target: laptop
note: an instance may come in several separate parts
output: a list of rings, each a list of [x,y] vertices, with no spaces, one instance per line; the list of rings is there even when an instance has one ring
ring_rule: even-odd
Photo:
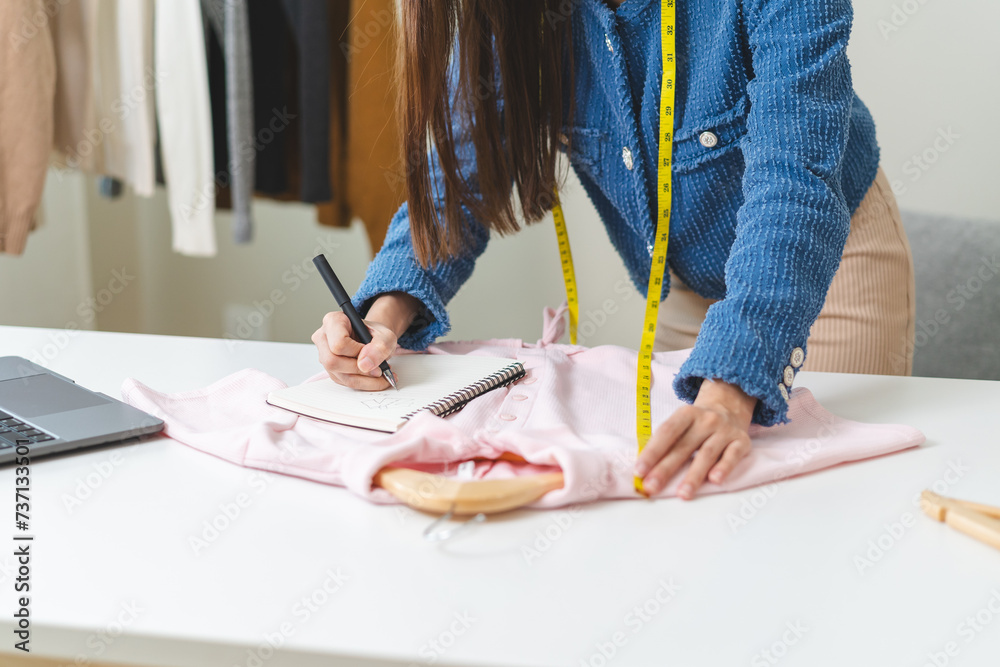
[[[164,425],[162,421],[135,408],[105,395],[81,387],[69,379],[18,356],[0,357],[0,465],[26,453],[31,458],[140,437],[161,431]]]

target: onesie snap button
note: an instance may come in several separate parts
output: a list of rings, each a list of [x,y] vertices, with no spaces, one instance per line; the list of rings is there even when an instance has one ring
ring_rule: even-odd
[[[512,400],[519,401],[523,401],[527,399],[527,395],[523,394],[517,394],[512,396]]]
[[[532,384],[537,381],[537,378],[533,377],[532,375],[521,380],[521,384],[528,385]]]
[[[507,414],[500,414],[499,418],[506,421],[512,421],[516,419],[517,418],[513,415]]]

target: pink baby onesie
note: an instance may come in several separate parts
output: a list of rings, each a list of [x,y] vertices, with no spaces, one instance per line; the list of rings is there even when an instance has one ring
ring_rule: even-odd
[[[265,403],[266,394],[287,385],[253,368],[238,372],[200,390],[163,395],[132,378],[124,381],[123,400],[164,420],[166,435],[184,444],[242,466],[278,472],[328,484],[341,485],[374,502],[399,502],[381,488],[372,488],[372,479],[383,466],[406,467],[453,475],[460,462],[477,459],[475,478],[488,479],[562,470],[566,484],[535,502],[533,507],[555,507],[604,498],[636,498],[631,470],[636,456],[634,389],[637,352],[618,346],[587,347],[557,344],[564,325],[561,311],[546,309],[543,339],[533,345],[514,339],[441,343],[430,347],[428,353],[482,355],[515,359],[523,363],[528,374],[516,383],[475,398],[461,411],[445,418],[421,412],[394,435],[358,429],[307,418]],[[705,483],[699,494],[738,490],[851,461],[882,455],[922,444],[925,436],[915,428],[901,425],[863,424],[836,417],[821,407],[809,391],[798,387],[791,394],[789,423],[771,427],[751,426],[752,451],[721,485]],[[653,425],[660,424],[681,405],[670,384],[689,351],[654,353],[652,395]],[[657,497],[674,496],[682,475],[677,475]],[[506,451],[522,456],[527,464],[495,460]],[[326,377],[322,372],[307,381]]]

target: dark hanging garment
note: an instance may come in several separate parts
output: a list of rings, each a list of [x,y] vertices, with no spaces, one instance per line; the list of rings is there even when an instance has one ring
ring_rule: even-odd
[[[295,89],[288,80],[289,60],[293,47],[287,18],[279,0],[253,0],[248,2],[254,99],[256,166],[255,190],[259,193],[270,196],[284,196],[290,188],[288,169],[288,142],[290,131],[288,115],[297,115],[293,109],[285,110],[289,105],[289,92]]]
[[[226,109],[226,80],[225,61],[221,43],[216,31],[212,29],[210,20],[204,15],[206,43],[206,54],[212,122],[214,171],[217,189],[228,191],[230,183],[224,174],[220,179],[218,173],[224,171],[229,159],[228,138],[228,127]],[[228,192],[217,203],[218,208],[230,209]]]
[[[256,151],[253,146],[255,129],[253,114],[253,96],[247,0],[202,0],[202,4],[207,41],[209,84],[214,130],[215,179],[219,192],[216,199],[229,199],[233,213],[232,222],[234,241],[238,243],[250,242],[252,235],[252,199],[254,187]]]
[[[294,37],[297,65],[299,124],[299,158],[301,167],[300,200],[309,203],[327,202],[332,199],[330,164],[330,91],[331,43],[337,37],[331,37],[327,3],[322,0],[281,0]]]

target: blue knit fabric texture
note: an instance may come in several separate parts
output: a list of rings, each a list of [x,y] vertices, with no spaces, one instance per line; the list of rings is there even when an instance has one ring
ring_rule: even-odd
[[[709,308],[694,349],[673,382],[678,397],[693,402],[704,378],[734,383],[758,400],[753,422],[768,425],[787,422],[787,400],[781,386],[795,348],[805,349],[810,327],[818,316],[842,254],[852,216],[875,177],[880,156],[871,114],[854,92],[846,50],[854,17],[850,0],[677,0],[672,212],[667,263],[699,295],[720,300]],[[571,0],[572,12],[548,20],[572,20],[575,112],[573,126],[565,128],[570,162],[602,219],[611,242],[623,258],[636,288],[646,294],[656,221],[657,151],[661,73],[659,0],[626,0],[615,12],[601,0]],[[426,311],[398,341],[403,347],[420,350],[450,330],[446,305],[471,274],[476,259],[487,247],[489,231],[472,220],[470,252],[425,270],[415,260],[405,203],[394,217],[384,245],[370,265],[353,301],[363,314],[377,294],[404,291],[422,301]],[[475,156],[469,144],[459,148],[466,177],[475,183]],[[671,287],[666,273],[662,297]]]

